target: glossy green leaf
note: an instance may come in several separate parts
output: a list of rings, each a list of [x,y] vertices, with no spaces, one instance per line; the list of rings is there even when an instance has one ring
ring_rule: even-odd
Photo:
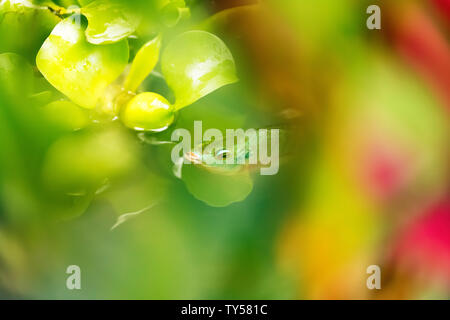
[[[2,0],[0,3],[0,12],[24,12],[24,10],[29,9],[47,9],[41,5],[45,4],[44,3],[44,1],[21,0]]]
[[[81,9],[81,13],[87,17],[89,23],[86,32],[87,39],[90,43],[97,44],[105,44],[117,42],[132,34],[139,25],[141,19],[136,13],[132,11],[125,1],[111,0],[98,0],[88,4],[87,6]]]
[[[66,131],[72,131],[76,130],[81,129],[87,126],[89,122],[88,116],[85,111],[75,104],[69,101],[65,101],[61,100],[50,103],[43,107],[43,111],[46,119],[56,127],[60,128]]]
[[[233,83],[237,81],[234,59],[231,53],[223,41],[214,35],[204,31],[189,31],[180,35],[171,42],[164,51],[162,55],[161,67],[168,84],[174,92],[176,97],[175,107],[177,110],[189,105],[213,91],[225,85]]]
[[[17,92],[19,87],[22,94],[27,94],[31,92],[32,88],[32,82],[33,72],[31,67],[26,60],[22,57],[14,53],[4,53],[0,55],[0,82],[3,90],[5,90],[10,96]]]
[[[138,94],[138,95],[131,99],[121,112],[120,117],[122,121],[127,127],[140,131],[154,131],[158,132],[166,129],[174,120],[174,109],[165,98],[155,93],[149,92]]]
[[[196,198],[211,206],[218,207],[222,207],[227,206],[233,203],[245,200],[252,190],[253,188],[253,182],[248,172],[244,171],[233,174],[218,174],[210,171],[200,166],[194,165],[183,165],[182,179],[190,193]]]
[[[128,74],[124,84],[126,90],[132,91],[136,91],[140,84],[141,84],[154,68],[158,61],[159,57],[159,53],[161,45],[161,38],[158,34],[158,36],[146,43],[137,53],[133,61],[129,74]]]
[[[93,108],[96,106],[98,99],[103,93],[107,86],[117,78],[123,71],[127,65],[129,52],[128,45],[126,40],[114,44],[98,46],[90,44],[86,40],[83,27],[77,21],[77,17],[73,16],[64,20],[57,25],[41,47],[36,59],[36,63],[39,70],[50,83],[57,89],[66,95],[77,104],[86,108]]]
[[[105,179],[114,179],[125,174],[136,165],[135,161],[136,157],[134,146],[130,137],[122,131],[116,128],[107,128],[96,131],[82,131],[71,134],[62,138],[54,143],[50,148],[45,158],[42,176],[45,184],[50,190],[54,190],[60,192],[74,194],[84,194],[98,189],[105,183]]]
[[[190,12],[189,8],[187,8],[184,0],[172,0],[165,5],[161,10],[161,19],[164,24],[169,27],[172,27],[178,24],[179,21],[184,18],[188,18],[190,16]]]
[[[57,16],[51,13],[47,8],[32,4],[30,1],[10,1],[0,0],[0,52],[14,52],[21,55],[30,61],[34,59],[40,47],[53,28],[60,20]]]

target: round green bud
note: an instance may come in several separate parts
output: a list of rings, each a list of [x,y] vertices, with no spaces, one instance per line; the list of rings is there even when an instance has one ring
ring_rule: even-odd
[[[158,94],[150,92],[146,92],[137,95],[128,102],[126,106],[122,110],[120,116],[122,122],[129,128],[140,131],[150,131],[159,132],[167,129],[174,120],[175,115],[173,106],[163,97]]]

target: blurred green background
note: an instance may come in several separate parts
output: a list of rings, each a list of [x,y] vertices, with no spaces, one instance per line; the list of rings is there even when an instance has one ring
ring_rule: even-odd
[[[108,118],[102,108],[82,109],[46,80],[36,65],[37,53],[58,22],[74,13],[63,11],[72,5],[84,8],[98,1],[25,1],[0,0],[0,299],[388,299],[447,298],[450,287],[450,231],[449,170],[450,52],[449,48],[450,2],[445,0],[415,1],[295,1],[291,0],[237,1],[123,1],[132,14],[141,13],[140,24],[125,39],[129,45],[129,66],[142,45],[159,33],[162,37],[162,51],[184,31],[203,30],[216,34],[227,46],[235,59],[238,81],[221,87],[175,113],[175,121],[165,132],[141,134],[125,127],[120,120]],[[202,120],[204,129],[259,128],[274,126],[289,130],[289,140],[281,146],[281,166],[277,176],[260,176],[258,170],[235,176],[214,174],[194,166],[184,168],[182,180],[172,175],[171,145],[149,145],[148,140],[167,141],[175,128],[193,129],[194,121]],[[172,104],[176,97],[159,62],[137,91],[159,93]],[[382,290],[369,290],[366,286],[368,265],[380,265],[382,272]],[[381,7],[381,30],[368,30],[366,8],[373,3]],[[67,266],[78,265],[81,269],[81,290],[66,289]],[[111,231],[120,214],[140,212]],[[114,83],[119,85],[131,67],[127,67]],[[63,78],[64,85],[73,86],[71,79]],[[107,20],[112,11],[99,15]]]

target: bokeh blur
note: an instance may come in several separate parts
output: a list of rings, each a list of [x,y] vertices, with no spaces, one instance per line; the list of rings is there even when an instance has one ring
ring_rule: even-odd
[[[190,30],[203,30],[218,36],[227,46],[235,59],[238,81],[223,86],[175,113],[175,123],[162,133],[138,133],[125,127],[118,119],[106,119],[102,110],[84,110],[46,80],[35,63],[39,50],[56,25],[69,14],[58,9],[89,6],[92,1],[34,1],[0,0],[0,299],[438,299],[450,298],[450,0],[315,0],[186,0],[181,10],[176,0],[164,12],[164,27],[158,27],[159,1],[122,1],[146,13],[137,31],[128,38],[130,64],[141,46],[157,32],[162,36],[162,51],[181,33]],[[214,174],[194,166],[183,168],[182,180],[174,176],[170,157],[172,145],[145,143],[153,139],[166,142],[175,128],[192,129],[196,120],[202,120],[204,129],[277,127],[289,131],[289,140],[281,145],[280,171],[274,176],[263,176],[253,170],[237,175]],[[162,94],[173,104],[174,93],[165,81],[160,62],[137,90]],[[81,290],[66,289],[67,269],[71,264],[81,267]],[[381,289],[368,290],[366,269],[373,264],[381,268]],[[376,3],[381,9],[381,29],[367,29],[368,7]],[[112,229],[119,217],[131,213],[129,219]],[[62,80],[70,88],[70,77]],[[118,81],[130,71],[128,66]]]

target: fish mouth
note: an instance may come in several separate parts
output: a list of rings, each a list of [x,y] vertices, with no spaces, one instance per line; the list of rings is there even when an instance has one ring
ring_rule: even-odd
[[[202,164],[202,162],[201,158],[197,153],[193,152],[188,152],[184,155],[185,159],[194,164]]]

